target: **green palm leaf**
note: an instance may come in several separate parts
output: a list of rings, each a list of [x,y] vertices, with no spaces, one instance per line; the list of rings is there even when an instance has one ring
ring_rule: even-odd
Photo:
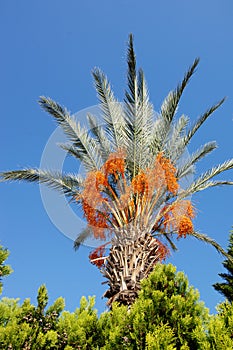
[[[189,122],[189,118],[187,116],[183,115],[177,120],[177,121],[171,129],[172,129],[167,143],[166,146],[166,152],[169,153],[169,158],[173,161],[175,162],[176,158],[177,149],[177,145],[185,132],[185,128],[186,128]]]
[[[188,175],[189,173],[194,171],[194,164],[198,161],[200,160],[208,154],[212,152],[217,146],[216,142],[208,142],[198,150],[192,154],[184,164],[183,163],[181,167],[178,167],[177,172],[177,178],[180,179],[183,177]]]
[[[190,68],[189,68],[182,81],[173,92],[172,90],[165,99],[161,107],[161,110],[153,128],[150,148],[153,154],[165,150],[167,155],[170,155],[170,159],[174,159],[182,154],[185,147],[185,143],[183,140],[181,144],[181,139],[176,137],[179,133],[179,129],[181,134],[188,122],[188,117],[182,116],[174,126],[172,125],[175,114],[182,94],[190,79],[194,73],[197,66],[199,62],[199,58],[196,58]],[[171,140],[171,134],[173,134],[173,140]],[[173,152],[171,152],[171,143]],[[179,148],[177,144],[179,140]]]
[[[121,105],[115,98],[111,89],[110,84],[104,74],[100,69],[96,68],[93,72],[93,75],[96,89],[100,102],[100,107],[103,113],[103,119],[106,124],[106,131],[114,148],[118,149],[122,147],[124,142],[124,138],[125,128]]]
[[[233,263],[233,258],[228,254],[225,251],[215,240],[204,234],[203,234],[196,232],[192,232],[191,235],[192,237],[196,238],[200,241],[204,242],[213,246],[218,252],[219,253],[226,257]]]
[[[80,124],[73,119],[67,111],[57,103],[50,99],[42,96],[39,101],[40,105],[55,118],[58,123],[62,128],[64,132],[72,143],[72,146],[76,148],[76,156],[81,159],[87,170],[91,170],[98,169],[101,164],[101,155],[98,146],[94,140],[89,137],[88,132],[85,128],[81,128]]]
[[[159,139],[159,145],[160,151],[166,149],[166,145],[170,136],[173,120],[182,94],[190,79],[194,73],[197,66],[199,62],[199,58],[196,58],[193,63],[191,67],[189,68],[182,81],[175,90],[171,91],[165,99],[161,107],[159,128],[158,132],[155,132],[155,136]],[[155,143],[155,141],[152,142]]]
[[[128,73],[127,72],[128,89],[125,93],[124,106],[125,117],[127,128],[126,127],[127,135],[126,141],[127,151],[127,157],[129,169],[132,175],[135,176],[140,168],[145,168],[151,161],[150,145],[149,143],[151,136],[153,125],[153,120],[154,114],[153,107],[149,100],[149,96],[145,79],[142,69],[139,69],[138,76],[136,69],[136,58],[133,46],[133,36],[131,34],[129,40],[128,53],[127,57]]]
[[[88,114],[87,117],[90,127],[92,135],[93,134],[100,146],[100,149],[102,157],[103,160],[106,161],[109,155],[112,151],[112,149],[110,141],[107,136],[102,126],[98,123],[97,119],[94,115],[90,114]]]
[[[208,109],[204,114],[200,116],[192,128],[184,139],[184,148],[189,143],[191,139],[204,122],[212,115],[214,111],[215,111],[224,103],[225,99],[226,98],[223,98],[217,103]]]
[[[58,172],[46,171],[38,169],[22,169],[24,170],[19,170],[0,173],[0,181],[21,181],[42,183],[47,185],[52,188],[57,190],[60,192],[72,197],[76,197],[79,193],[82,186],[83,181],[81,177],[76,175],[69,174],[63,175]]]
[[[183,192],[185,193],[181,193],[181,197],[186,197],[197,192],[201,191],[210,187],[221,185],[232,185],[233,183],[233,182],[227,181],[208,181],[210,180],[214,177],[228,170],[233,169],[233,159],[231,159],[209,170],[200,176]]]
[[[179,102],[184,90],[193,74],[194,74],[196,68],[199,62],[199,58],[196,58],[190,68],[189,68],[182,81],[180,85],[179,83],[177,87],[174,91],[170,92],[164,101],[161,107],[161,115],[163,118],[166,124],[169,125],[172,121],[176,112],[178,105]]]

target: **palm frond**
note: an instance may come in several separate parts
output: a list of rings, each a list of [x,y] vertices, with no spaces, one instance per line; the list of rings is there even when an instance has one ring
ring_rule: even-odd
[[[165,148],[166,146],[166,152],[171,160],[175,163],[177,156],[178,147],[180,142],[180,140],[188,124],[189,120],[188,116],[182,115],[181,116],[173,126],[169,136]]]
[[[233,263],[233,258],[228,254],[225,251],[215,240],[204,234],[203,234],[196,232],[192,232],[191,235],[192,236],[196,238],[200,241],[202,241],[213,246],[217,251],[228,259]]]
[[[102,126],[100,125],[99,124],[95,116],[91,114],[87,114],[87,118],[89,123],[92,134],[96,137],[97,142],[99,143],[102,157],[105,162],[112,151],[111,144]]]
[[[153,125],[153,115],[154,117],[153,107],[149,100],[149,95],[143,71],[140,69],[137,76],[136,65],[136,57],[134,51],[132,34],[129,38],[127,61],[128,69],[127,79],[128,77],[128,89],[125,93],[124,108],[127,129],[127,140],[126,138],[128,163],[132,165],[129,169],[133,176],[136,174],[139,168],[144,168],[150,159],[149,154],[150,149],[149,146],[149,141],[151,138],[151,133]]]
[[[196,132],[200,127],[215,110],[216,110],[224,103],[225,99],[226,98],[223,98],[217,103],[208,109],[204,114],[200,116],[192,128],[187,134],[187,135],[184,139],[184,147],[187,145]]]
[[[129,38],[127,56],[127,86],[128,90],[125,91],[125,98],[124,100],[125,106],[124,110],[127,127],[127,149],[128,167],[132,175],[134,177],[138,169],[139,165],[136,158],[137,150],[140,146],[137,139],[137,133],[139,133],[139,128],[141,123],[138,123],[138,94],[137,79],[136,62],[136,58],[134,50],[133,39],[133,35],[130,33]]]
[[[104,74],[100,69],[96,68],[93,72],[93,75],[96,89],[100,103],[100,107],[103,113],[103,119],[106,124],[106,132],[109,136],[111,141],[116,149],[122,148],[124,141],[124,132],[125,134],[124,120],[122,116],[122,109],[121,105],[115,98],[113,93],[109,82]]]
[[[179,157],[181,157],[186,147],[189,143],[191,139],[195,134],[197,131],[201,126],[208,118],[212,113],[222,105],[225,100],[225,98],[219,101],[219,102],[208,109],[205,113],[201,115],[193,126],[188,132],[186,132],[188,133],[178,140],[176,147],[175,157],[173,157],[173,161],[175,161],[179,159]]]
[[[93,235],[93,233],[92,229],[88,226],[86,227],[85,227],[77,237],[74,242],[74,249],[77,250],[78,250],[78,249],[82,243],[84,243],[86,239],[92,235]]]
[[[76,158],[82,161],[82,154],[79,153],[81,152],[78,152],[77,148],[72,145],[73,144],[67,143],[58,143],[59,148],[60,147],[70,155],[71,155]]]
[[[164,236],[170,245],[173,251],[177,251],[178,249],[174,243],[170,238],[168,234],[164,234]]]
[[[208,181],[204,183],[199,185],[197,189],[192,193],[194,193],[199,192],[208,188],[213,187],[221,186],[226,185],[233,185],[233,182],[231,181],[226,181],[228,180],[224,181],[225,180],[221,181],[217,181],[217,180],[215,181]],[[191,193],[189,193],[186,197],[191,194],[193,194]]]
[[[164,151],[164,147],[163,142],[166,138],[166,135],[167,133],[164,126],[164,121],[161,116],[162,115],[158,115],[154,123],[153,128],[151,134],[150,143],[149,147],[151,152],[153,155],[154,156],[158,153],[162,151]]]
[[[233,183],[229,181],[208,181],[210,180],[214,177],[225,171],[232,169],[233,169],[233,159],[231,159],[215,167],[214,167],[203,174],[196,180],[182,193],[181,192],[181,197],[185,196],[186,197],[192,194],[210,187],[221,185],[230,185]]]
[[[139,126],[141,124],[140,134],[138,135],[138,139],[141,140],[140,144],[140,148],[138,149],[138,153],[141,153],[138,161],[141,168],[145,168],[149,166],[151,161],[151,156],[150,147],[151,138],[154,122],[154,109],[152,104],[149,99],[149,94],[143,70],[139,68],[138,77],[138,113],[141,115],[138,119]]]
[[[73,144],[69,143],[59,143],[58,145],[69,154],[76,158],[80,160],[85,167],[87,171],[88,171],[99,168],[102,164],[103,162],[103,158],[102,151],[99,144],[96,139],[90,137],[86,131],[86,134],[81,136],[82,138],[82,142],[86,144],[87,145],[88,143],[88,149],[90,154],[93,154],[92,159],[93,161],[84,153],[82,148],[78,147]],[[95,167],[93,167],[93,162],[97,163]]]
[[[0,173],[0,181],[21,181],[32,182],[43,183],[56,190],[67,195],[72,197],[76,197],[80,191],[83,181],[81,177],[73,174],[68,174],[64,175],[58,172],[47,171],[39,169],[22,169],[24,170],[19,170]]]
[[[178,104],[182,95],[182,94],[190,79],[194,73],[197,66],[199,62],[199,58],[196,58],[193,63],[191,67],[189,68],[182,81],[180,85],[179,83],[177,87],[174,91],[171,91],[165,99],[161,107],[161,114],[167,126],[169,126],[173,119],[178,106]]]
[[[190,79],[194,73],[199,61],[197,57],[193,63],[191,67],[189,68],[182,81],[175,90],[170,92],[162,104],[160,113],[154,126],[152,133],[152,138],[150,148],[155,155],[158,152],[163,151],[172,158],[174,159],[179,150],[180,152],[180,147],[175,150],[174,146],[175,153],[170,151],[168,143],[172,142],[170,139],[171,133],[173,133],[175,129],[172,129],[172,123],[182,94]],[[182,116],[178,122],[182,124],[175,125],[178,128],[182,126],[180,131],[184,129],[189,118]],[[173,136],[173,143],[175,139],[175,133]]]
[[[78,153],[80,153],[80,158],[88,170],[98,169],[100,165],[100,153],[97,146],[89,136],[87,131],[85,128],[81,128],[80,124],[74,120],[67,111],[67,110],[62,107],[51,99],[42,96],[39,101],[40,105],[55,118],[58,123],[62,128],[64,132],[72,143],[76,148]]]
[[[191,170],[193,171],[193,167],[195,163],[204,157],[215,149],[216,149],[217,145],[216,142],[212,141],[214,142],[209,142],[207,143],[191,155],[185,163],[178,167],[177,174],[177,178],[180,179],[190,173],[190,169]]]
[[[134,50],[133,39],[133,35],[131,34],[130,33],[129,38],[127,56],[127,62],[128,68],[127,77],[127,81],[128,91],[125,92],[126,102],[130,105],[135,105],[136,101],[137,93],[137,81],[136,62],[136,58]]]

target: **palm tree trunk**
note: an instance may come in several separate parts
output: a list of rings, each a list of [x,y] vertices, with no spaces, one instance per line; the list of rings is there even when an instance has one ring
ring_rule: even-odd
[[[158,241],[149,234],[140,230],[134,228],[134,232],[132,236],[132,226],[129,233],[129,226],[128,228],[119,230],[113,240],[109,255],[106,259],[104,267],[101,271],[104,276],[107,280],[102,283],[108,283],[109,289],[104,293],[104,297],[109,299],[106,305],[111,306],[112,302],[116,301],[122,304],[130,306],[134,301],[137,296],[140,289],[140,282],[151,273],[155,265],[160,260],[161,255]]]

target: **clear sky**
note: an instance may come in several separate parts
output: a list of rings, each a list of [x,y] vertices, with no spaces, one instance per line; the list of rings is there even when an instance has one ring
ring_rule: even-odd
[[[190,152],[207,141],[217,140],[219,147],[214,153],[198,164],[197,173],[232,157],[233,113],[233,0],[198,0],[194,1],[180,0],[144,0],[93,1],[29,0],[0,2],[0,98],[1,104],[0,171],[39,166],[45,144],[56,127],[52,118],[42,111],[37,103],[39,95],[46,95],[61,103],[74,113],[97,103],[90,70],[97,66],[101,67],[109,77],[116,95],[121,101],[126,79],[126,44],[129,32],[134,34],[138,64],[144,68],[154,108],[158,110],[164,97],[182,79],[183,74],[197,56],[201,58],[199,67],[183,96],[178,113],[188,114],[193,121],[212,104],[224,96],[228,97],[226,102],[206,123],[195,137],[190,147]],[[104,311],[105,300],[100,299],[106,287],[101,285],[102,277],[97,268],[88,262],[89,247],[81,247],[77,253],[72,248],[73,242],[62,234],[52,223],[43,205],[38,184],[2,183],[0,187],[1,208],[0,215],[0,242],[11,251],[9,261],[15,272],[5,280],[3,295],[24,299],[29,296],[34,303],[38,287],[44,282],[47,286],[51,302],[60,296],[65,297],[67,310],[73,311],[78,304],[81,296],[96,295],[96,305],[99,311]],[[188,275],[190,283],[199,289],[202,301],[215,313],[215,305],[224,299],[213,289],[212,284],[219,280],[218,273],[223,272],[222,259],[213,248],[188,238],[178,242],[179,252],[172,254],[169,260]],[[233,218],[232,199],[233,189],[228,187],[207,190],[192,197],[198,213],[195,223],[196,229],[211,236],[226,249]],[[232,179],[233,173],[228,171],[222,178]],[[67,163],[73,167],[67,170],[75,171],[75,163]]]

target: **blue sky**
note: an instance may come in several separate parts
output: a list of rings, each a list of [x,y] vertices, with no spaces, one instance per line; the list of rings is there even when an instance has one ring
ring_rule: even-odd
[[[232,157],[233,109],[233,30],[232,22],[233,4],[231,0],[198,1],[176,0],[154,1],[120,0],[116,2],[103,0],[99,1],[53,0],[47,1],[12,0],[0,4],[0,33],[1,51],[0,62],[1,130],[0,143],[1,147],[0,170],[18,169],[27,166],[33,167],[38,166],[46,143],[56,126],[53,120],[41,110],[37,103],[39,95],[51,96],[74,113],[97,103],[91,75],[92,68],[100,66],[109,77],[116,95],[122,99],[126,78],[126,44],[129,32],[134,34],[138,64],[144,68],[154,108],[158,110],[163,99],[170,90],[176,86],[186,70],[197,56],[201,58],[200,66],[183,96],[178,113],[188,114],[193,121],[211,105],[224,96],[228,97],[223,106],[211,117],[197,134],[190,147],[190,152],[207,141],[217,140],[219,148],[198,165],[196,173]],[[47,286],[51,302],[60,296],[65,297],[67,310],[73,311],[78,304],[81,296],[96,295],[96,305],[99,311],[104,310],[105,301],[100,299],[106,287],[101,285],[102,278],[98,270],[88,262],[89,247],[81,247],[78,252],[74,252],[71,240],[64,236],[52,223],[43,206],[38,185],[11,183],[1,183],[0,188],[1,203],[0,220],[0,241],[11,253],[8,261],[15,271],[4,283],[4,296],[24,298],[29,297],[34,303],[38,287],[44,282]],[[224,299],[210,286],[219,280],[218,273],[223,271],[221,263],[223,259],[211,247],[188,238],[178,242],[179,251],[171,256],[169,260],[188,275],[190,283],[199,289],[202,299],[213,313],[217,303]],[[211,236],[226,248],[230,230],[233,223],[232,188],[215,188],[197,194],[193,199],[198,211],[195,225],[198,230]],[[233,173],[228,171],[223,178],[232,179]]]

